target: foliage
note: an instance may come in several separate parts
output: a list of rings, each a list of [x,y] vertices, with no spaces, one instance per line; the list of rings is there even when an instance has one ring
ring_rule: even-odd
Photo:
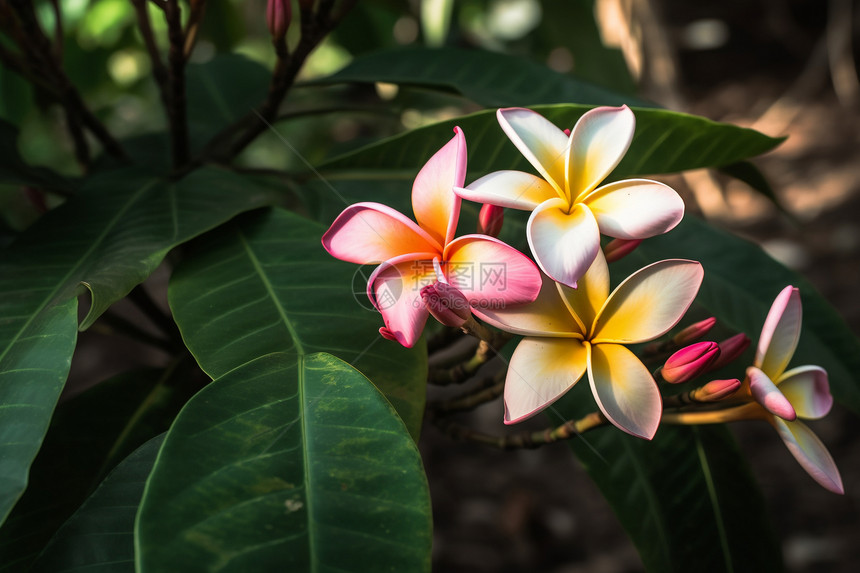
[[[427,403],[427,383],[461,383],[471,378],[505,337],[482,322],[466,325],[486,340],[475,353],[428,365],[428,354],[450,344],[451,329],[438,329],[408,349],[378,335],[382,320],[364,292],[372,267],[356,267],[328,256],[320,239],[340,211],[356,202],[379,202],[411,216],[411,185],[420,169],[459,126],[468,143],[466,183],[498,170],[534,171],[499,127],[493,107],[529,106],[560,127],[571,127],[596,105],[630,105],[638,122],[632,144],[608,182],[700,168],[720,169],[772,197],[774,192],[750,160],[782,142],[748,129],[659,108],[636,97],[618,53],[601,46],[588,1],[548,7],[546,17],[515,37],[491,34],[482,2],[449,3],[422,47],[416,44],[417,16],[396,2],[297,2],[286,37],[269,38],[263,2],[153,1],[78,3],[0,2],[0,323],[0,571],[236,571],[277,570],[430,571],[432,528],[429,491],[417,445],[425,419],[459,437],[504,447],[537,446],[547,435],[564,439],[602,490],[651,571],[696,571],[704,560],[720,571],[779,571],[782,559],[758,488],[732,435],[722,427],[663,427],[651,442],[602,426],[581,440],[563,428],[597,409],[583,382],[548,412],[556,433],[506,439],[483,436],[452,423],[449,415],[500,395],[499,378],[444,403]],[[751,244],[689,216],[673,231],[647,241],[612,269],[613,286],[638,267],[669,257],[701,261],[706,277],[695,304],[728,329],[757,337],[774,296],[788,283],[800,287],[806,312],[797,359],[827,369],[835,399],[860,414],[859,344],[833,309],[805,281]],[[78,380],[70,369],[92,339],[110,348],[129,339],[156,351],[157,363],[102,380]],[[526,215],[508,210],[500,238],[527,254]],[[554,71],[542,63],[554,48],[574,54],[580,76]],[[458,235],[473,233],[479,206],[463,202]],[[644,359],[665,356],[673,343],[665,336],[654,345],[633,347]],[[667,401],[696,387],[692,384],[664,390]],[[167,289],[152,276],[169,276]]]

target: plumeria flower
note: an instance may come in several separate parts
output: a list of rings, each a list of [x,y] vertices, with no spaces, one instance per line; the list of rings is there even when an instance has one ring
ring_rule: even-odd
[[[799,289],[788,285],[776,298],[765,321],[759,341],[753,365],[747,369],[744,385],[750,395],[760,407],[759,411],[775,428],[792,454],[804,469],[822,486],[837,493],[844,493],[841,477],[831,456],[823,444],[809,428],[797,419],[818,419],[827,414],[833,403],[826,371],[818,366],[801,366],[786,370],[797,346],[801,329],[802,310]]]
[[[703,277],[703,271],[699,262],[683,260],[664,260],[641,269],[626,279],[610,295],[608,266],[601,252],[597,256],[575,290],[546,279],[536,302],[517,308],[475,311],[484,320],[504,330],[525,336],[515,350],[510,362],[504,392],[506,425],[530,418],[563,395],[587,373],[592,392],[599,408],[610,422],[628,433],[649,439],[653,437],[661,418],[662,402],[658,388],[648,368],[625,345],[649,341],[666,333],[680,320],[696,296]]]
[[[466,142],[461,130],[455,127],[455,136],[428,161],[416,176],[412,191],[412,204],[417,223],[397,211],[378,203],[357,203],[345,209],[322,237],[322,245],[335,258],[360,264],[381,263],[369,278],[367,289],[370,300],[382,314],[385,324],[381,334],[407,347],[412,347],[421,334],[429,313],[421,294],[422,288],[440,281],[454,287],[476,306],[503,306],[521,304],[534,300],[540,289],[540,273],[532,261],[520,252],[495,238],[471,234],[454,239],[461,201],[453,192],[453,186],[463,186],[466,169]]]
[[[676,192],[665,184],[645,179],[623,180],[599,186],[621,160],[631,143],[635,128],[635,115],[626,105],[618,108],[601,107],[590,110],[582,116],[568,135],[536,112],[521,108],[498,109],[497,118],[502,128],[514,144],[541,176],[512,170],[498,171],[482,177],[465,188],[456,188],[455,192],[462,198],[487,204],[532,211],[527,226],[527,237],[532,252],[540,268],[554,280],[575,288],[578,280],[595,259],[600,248],[600,233],[616,238],[628,240],[644,239],[669,231],[679,223],[684,213],[684,204]]]

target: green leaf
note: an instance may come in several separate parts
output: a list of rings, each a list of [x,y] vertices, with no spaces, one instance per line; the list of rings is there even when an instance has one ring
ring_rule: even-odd
[[[754,244],[725,232],[716,229],[689,215],[669,234],[647,240],[631,255],[632,260],[644,263],[667,258],[684,258],[701,261],[706,277],[696,300],[723,324],[748,335],[756,343],[774,298],[786,285],[793,285],[800,289],[803,307],[803,327],[799,343],[791,365],[817,364],[828,371],[831,390],[835,399],[860,415],[860,381],[856,375],[860,368],[860,342],[833,308],[806,279],[775,261]],[[743,379],[745,364],[737,364],[734,376]]]
[[[191,393],[193,360],[187,354],[185,360],[176,360],[169,369],[139,369],[122,374],[98,384],[58,406],[38,455],[31,466],[27,489],[0,530],[0,572],[24,569],[24,563],[38,554],[59,526],[77,509],[94,487],[114,465],[145,441],[169,428],[170,423]],[[56,486],[62,481],[62,489]]]
[[[177,182],[168,182],[135,170],[114,171],[92,179],[74,198],[45,215],[5,251],[0,266],[0,408],[4,413],[0,423],[0,523],[4,520],[26,485],[27,470],[37,452],[67,374],[76,336],[77,316],[76,294],[84,287],[91,293],[91,306],[80,328],[86,328],[111,304],[124,296],[156,268],[170,249],[230,219],[238,213],[272,202],[272,192],[258,190],[242,177],[219,169],[202,169]]]
[[[459,94],[481,105],[491,107],[525,106],[541,104],[570,103],[601,105],[648,105],[632,97],[619,95],[584,81],[557,72],[524,58],[476,49],[412,47],[392,49],[357,57],[335,74],[316,80],[312,84],[331,84],[347,82],[367,83],[382,82],[439,89]]]
[[[189,137],[195,149],[199,149],[221,130],[250,112],[265,99],[271,72],[259,63],[242,56],[234,54],[220,54],[205,63],[189,65],[186,72]]]
[[[137,509],[142,496],[145,484],[165,437],[161,434],[142,445],[115,468],[86,501],[58,531],[30,570],[34,573],[94,572],[103,573],[134,573],[135,556],[133,531]]]
[[[748,161],[741,161],[733,164],[723,166],[719,168],[720,171],[743,182],[772,202],[785,216],[794,217],[780,202],[769,182],[762,172],[752,163]]]
[[[599,429],[569,443],[612,507],[637,548],[647,571],[657,572],[766,572],[783,570],[780,549],[769,522],[761,493],[730,433],[723,427],[680,427],[663,425],[651,442],[630,436],[613,427]],[[574,399],[567,397],[557,406],[560,414],[584,413],[582,408],[570,407]],[[594,401],[583,395],[580,404]],[[588,391],[587,384],[577,389]]]
[[[534,172],[530,165],[503,133],[493,111],[482,111],[474,114],[416,129],[325,162],[319,169],[324,177],[339,187],[339,180],[360,179],[386,179],[397,178],[411,181],[423,165],[451,136],[454,126],[461,126],[467,139],[469,152],[468,160],[469,180],[503,168]],[[672,173],[690,169],[729,165],[773,149],[783,140],[771,138],[753,130],[716,122],[700,117],[665,110],[637,108],[635,112],[637,123],[636,133],[627,154],[610,176],[610,180],[651,174]],[[591,107],[577,105],[534,106],[533,108],[561,128],[572,127],[580,116]]]
[[[319,241],[325,227],[286,211],[273,210],[262,214],[252,214],[201,239],[197,250],[174,271],[169,288],[169,303],[186,343],[205,373],[215,378],[264,354],[291,350],[300,355],[320,351],[329,352],[352,364],[370,378],[393,404],[414,436],[418,435],[424,406],[426,377],[426,350],[422,343],[408,350],[379,336],[378,329],[382,324],[379,313],[370,307],[363,289],[370,270],[336,260],[325,252]]]
[[[431,535],[429,494],[418,451],[395,412],[367,379],[343,361],[324,353],[297,356],[293,353],[278,353],[258,358],[212,382],[187,404],[169,431],[143,495],[136,527],[138,572],[160,571],[429,571]]]

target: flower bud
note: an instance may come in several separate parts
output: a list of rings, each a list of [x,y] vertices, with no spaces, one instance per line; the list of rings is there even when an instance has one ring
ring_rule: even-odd
[[[711,366],[710,370],[715,370],[724,366],[736,359],[748,348],[751,342],[749,338],[742,332],[719,343],[720,351],[720,355]]]
[[[388,340],[394,341],[396,342],[397,340],[396,336],[386,327],[380,327],[379,330],[379,334],[384,338]]]
[[[467,298],[456,288],[441,282],[421,288],[420,295],[431,315],[444,325],[457,328],[462,326],[471,316],[471,309]]]
[[[502,227],[504,219],[504,208],[495,205],[484,204],[481,209],[478,218],[478,225],[477,230],[479,234],[484,234],[493,237],[497,237]]]
[[[693,344],[677,351],[667,360],[661,370],[661,376],[667,382],[674,384],[685,382],[707,371],[711,365],[720,353],[720,347],[714,342],[706,341]]]
[[[689,326],[677,333],[672,340],[674,344],[681,345],[688,344],[696,341],[700,339],[711,330],[716,323],[716,318],[711,316],[710,318],[700,321]]]
[[[741,381],[737,379],[727,379],[723,380],[714,380],[695,390],[692,395],[693,400],[700,402],[715,402],[727,398],[736,392],[741,386]]]
[[[608,263],[618,261],[636,249],[642,241],[642,239],[627,240],[625,239],[614,239],[608,243],[604,249],[604,255]]]
[[[285,36],[291,20],[292,12],[291,2],[288,0],[268,0],[266,14],[268,28],[273,39],[280,42]]]

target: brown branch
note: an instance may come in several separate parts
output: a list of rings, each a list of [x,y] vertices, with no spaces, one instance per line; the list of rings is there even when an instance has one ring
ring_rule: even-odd
[[[199,26],[205,12],[206,0],[190,0],[190,11],[189,18],[186,24],[185,35],[185,42],[183,52],[186,59],[189,58],[196,42]]]
[[[165,15],[167,23],[169,43],[168,62],[169,66],[168,81],[170,92],[168,99],[169,104],[167,109],[171,135],[172,152],[174,169],[181,169],[189,160],[190,153],[188,133],[184,71],[185,73],[184,37],[181,20],[181,9],[177,0],[167,0],[165,7]]]
[[[442,431],[454,439],[473,442],[504,450],[519,449],[532,449],[555,442],[579,437],[585,432],[602,426],[608,422],[602,412],[593,412],[578,420],[570,420],[559,426],[547,428],[537,432],[525,432],[498,436],[480,432],[446,418],[437,418],[432,421]]]

